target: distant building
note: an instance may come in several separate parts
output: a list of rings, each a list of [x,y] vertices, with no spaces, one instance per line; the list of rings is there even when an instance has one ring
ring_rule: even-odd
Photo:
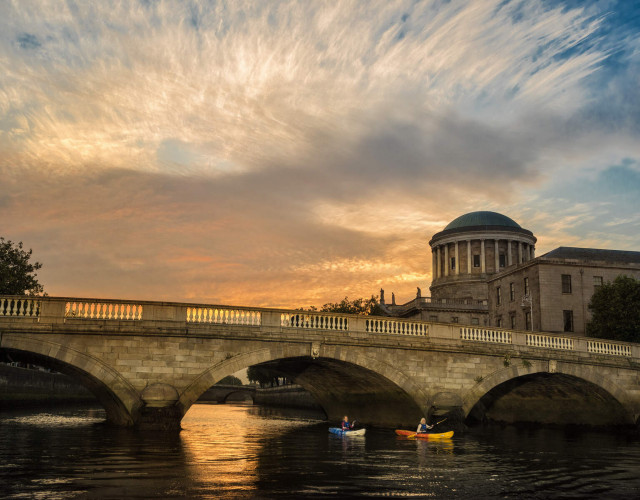
[[[507,216],[495,212],[482,211],[469,213],[457,218],[433,236],[429,243],[432,254],[433,281],[430,288],[432,297],[422,297],[419,288],[416,298],[404,304],[382,304],[388,315],[439,322],[455,322],[468,325],[484,325],[515,329],[584,334],[586,322],[590,319],[588,304],[596,287],[623,274],[640,278],[640,252],[561,247],[537,258],[535,252],[536,237]]]
[[[604,283],[612,281],[620,274],[640,278],[640,252],[566,247],[560,247],[540,257],[490,277],[488,281],[488,299],[489,324],[514,329],[570,333],[584,336],[587,322],[592,318],[588,305],[595,290]]]

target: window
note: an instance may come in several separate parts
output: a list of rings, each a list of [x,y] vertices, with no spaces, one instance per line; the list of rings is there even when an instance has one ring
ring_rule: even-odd
[[[532,329],[531,324],[531,313],[532,312],[528,311],[526,312],[525,313],[525,328],[526,330],[530,330]]]
[[[516,327],[516,318],[515,314],[511,314],[513,315],[510,315],[510,319],[511,329],[515,329]]]
[[[457,323],[459,322],[459,318],[457,317],[452,317],[452,323]]]
[[[472,316],[471,321],[471,325],[479,325],[479,318],[473,318]]]
[[[562,276],[561,274],[562,284],[562,293],[565,294],[570,294],[572,293],[571,286],[571,275],[567,275],[563,274]]]
[[[433,322],[437,322],[438,320],[438,316],[436,315],[431,315],[430,317],[429,315],[429,320]]]
[[[599,287],[603,285],[603,277],[601,276],[595,276],[593,277],[593,281],[594,289],[596,289],[597,291],[598,287]]]
[[[500,255],[499,253],[499,267],[504,268],[506,264],[506,258],[505,254],[501,253]]]
[[[501,288],[499,285],[496,289],[496,297],[497,305],[500,305],[501,303]]]
[[[512,283],[510,283],[509,287],[510,301],[514,301],[515,299],[515,289],[513,281]]]
[[[480,267],[480,255],[473,255],[473,267]]]
[[[564,331],[567,332],[572,332],[574,331],[573,322],[573,311],[571,310],[563,310],[563,315]]]
[[[497,317],[496,322],[496,326],[498,327],[502,327],[502,319],[501,317]]]
[[[451,257],[451,269],[454,270],[455,270],[456,265],[455,258],[456,257]]]
[[[526,277],[524,279],[524,295],[527,296],[529,295],[529,279],[530,278]]]

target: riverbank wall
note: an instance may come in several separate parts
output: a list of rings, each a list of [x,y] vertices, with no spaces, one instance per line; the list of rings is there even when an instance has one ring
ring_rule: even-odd
[[[254,404],[268,406],[273,406],[291,408],[297,408],[319,410],[323,409],[313,398],[310,393],[300,386],[293,384],[278,387],[268,388],[260,388],[256,389],[256,393],[254,399]]]
[[[91,392],[66,375],[58,373],[54,373],[33,369],[29,369],[0,363],[0,406],[5,407],[25,406],[48,403],[81,402],[93,402],[97,401]]]

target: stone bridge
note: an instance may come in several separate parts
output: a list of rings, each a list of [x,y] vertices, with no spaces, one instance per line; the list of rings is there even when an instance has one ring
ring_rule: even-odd
[[[240,395],[245,396],[243,395],[249,396],[251,400],[255,400],[256,390],[255,386],[236,385],[220,384],[216,384],[208,389],[199,397],[198,401],[207,401],[221,403],[225,403],[232,396]]]
[[[640,412],[640,349],[638,345],[559,335],[353,315],[213,305],[43,297],[33,298],[0,296],[0,349],[15,359],[37,363],[73,376],[93,392],[105,407],[109,421],[119,425],[146,428],[180,428],[179,422],[199,396],[224,377],[251,365],[266,364],[307,389],[332,420],[348,414],[365,423],[384,426],[413,425],[421,416],[448,412],[466,419],[494,418],[508,420],[539,414],[537,421],[601,424],[637,425]]]

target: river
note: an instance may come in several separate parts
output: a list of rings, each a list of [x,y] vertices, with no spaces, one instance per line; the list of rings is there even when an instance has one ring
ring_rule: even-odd
[[[145,498],[179,499],[403,497],[423,498],[638,498],[640,487],[640,441],[638,437],[594,432],[490,427],[475,430],[438,443],[397,438],[390,430],[369,429],[364,437],[341,438],[327,433],[328,425],[314,413],[284,412],[240,404],[215,405],[195,404],[185,416],[180,434],[144,433],[104,426],[104,412],[97,408],[69,408],[62,410],[13,410],[0,412],[0,497],[12,499],[46,499],[95,498],[106,499]]]

